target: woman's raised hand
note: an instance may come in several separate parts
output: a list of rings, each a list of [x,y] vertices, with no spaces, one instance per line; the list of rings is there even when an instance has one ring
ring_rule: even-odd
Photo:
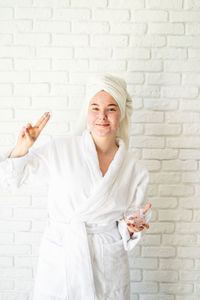
[[[40,134],[42,130],[43,130],[50,118],[50,113],[48,112],[46,112],[36,123],[33,127],[29,122],[26,127],[24,125],[22,128],[18,137],[16,145],[9,157],[19,157],[23,156],[28,153],[29,150],[35,142]]]

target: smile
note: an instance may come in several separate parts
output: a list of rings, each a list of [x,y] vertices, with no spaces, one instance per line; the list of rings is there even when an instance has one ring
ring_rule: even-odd
[[[104,127],[109,126],[109,124],[95,124],[98,126]]]

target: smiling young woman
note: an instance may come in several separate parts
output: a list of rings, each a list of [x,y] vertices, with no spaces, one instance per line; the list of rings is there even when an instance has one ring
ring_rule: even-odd
[[[92,76],[87,85],[85,101],[75,131],[69,136],[54,138],[43,146],[33,150],[29,151],[50,118],[48,113],[41,117],[33,127],[30,123],[21,130],[16,146],[0,164],[0,181],[1,185],[12,191],[29,185],[37,189],[47,184],[48,190],[48,217],[39,252],[39,257],[34,287],[33,300],[130,300],[130,275],[127,251],[133,249],[140,239],[142,230],[148,227],[144,219],[138,218],[134,224],[134,215],[127,223],[124,217],[129,212],[133,212],[135,207],[144,207],[142,213],[144,214],[148,211],[150,206],[146,204],[145,194],[149,179],[149,175],[147,169],[135,159],[134,154],[128,150],[130,130],[130,119],[132,112],[132,100],[127,91],[125,80],[107,73],[97,76]]]

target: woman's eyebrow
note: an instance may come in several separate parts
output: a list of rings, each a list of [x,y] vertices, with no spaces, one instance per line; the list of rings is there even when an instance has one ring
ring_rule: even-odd
[[[107,106],[113,106],[117,107],[119,105],[114,104],[110,104]]]
[[[117,105],[115,104],[108,104],[108,106],[113,106],[117,107]],[[95,105],[99,106],[99,104],[93,103],[90,105]]]

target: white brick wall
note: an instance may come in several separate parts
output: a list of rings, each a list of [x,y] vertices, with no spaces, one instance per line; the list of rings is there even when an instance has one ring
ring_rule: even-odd
[[[86,80],[90,74],[106,71],[123,76],[128,84],[128,88],[134,100],[135,111],[132,120],[131,148],[137,158],[142,160],[152,174],[148,191],[149,199],[153,206],[153,215],[149,230],[130,256],[132,288],[132,300],[200,300],[200,184],[200,97],[199,93],[200,75],[200,0],[28,0],[0,0],[0,151],[13,146],[20,128],[29,121],[34,123],[44,111],[52,111],[52,118],[35,146],[41,145],[51,137],[69,134],[84,96]],[[0,300],[30,300],[37,262],[39,246],[47,214],[46,208],[47,202],[45,191],[40,191],[35,195],[28,191],[22,191],[15,195],[0,193]]]

